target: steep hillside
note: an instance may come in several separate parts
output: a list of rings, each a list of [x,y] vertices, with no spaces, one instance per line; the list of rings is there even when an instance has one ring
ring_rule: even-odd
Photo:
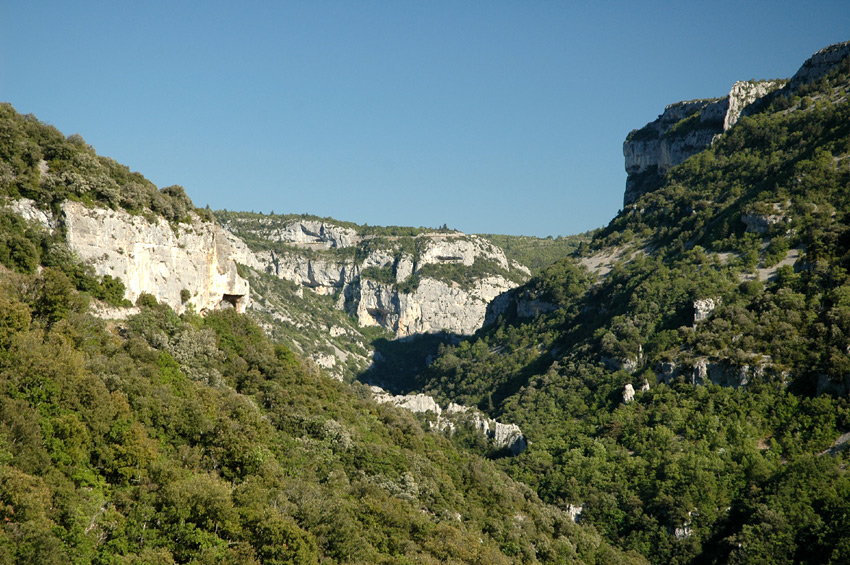
[[[125,298],[134,301],[143,293],[149,293],[181,312],[189,306],[199,311],[233,306],[243,312],[249,300],[248,283],[238,275],[234,259],[243,254],[244,245],[227,238],[227,234],[215,224],[209,210],[196,210],[182,187],[174,185],[160,190],[140,174],[108,158],[98,155],[77,133],[67,138],[53,127],[39,122],[34,116],[21,116],[8,104],[0,104],[0,203],[7,211],[38,223],[81,259],[93,274],[123,283]],[[21,256],[16,261],[38,261],[39,253],[13,241],[3,241],[0,253]]]
[[[591,527],[576,525],[569,511],[542,502],[529,488],[507,477],[490,461],[458,449],[441,433],[424,431],[427,419],[373,400],[371,390],[334,381],[281,345],[272,343],[250,319],[231,308],[209,309],[202,318],[189,307],[181,314],[140,290],[133,310],[126,297],[131,290],[119,279],[95,270],[111,260],[95,254],[84,264],[71,248],[78,219],[100,218],[108,234],[127,234],[125,254],[140,255],[143,248],[169,250],[179,261],[210,265],[210,277],[220,272],[207,256],[227,247],[217,240],[205,240],[203,257],[188,254],[190,235],[216,234],[214,224],[202,221],[181,190],[159,191],[139,175],[97,155],[76,137],[65,139],[57,131],[4,105],[0,129],[3,206],[0,210],[0,563],[246,563],[645,562],[640,556],[615,550]],[[225,253],[230,261],[246,262],[234,241]],[[133,204],[123,196],[133,182],[140,199]],[[180,303],[197,299],[196,288],[186,288]],[[160,235],[153,241],[135,241],[152,232]]]
[[[544,500],[563,507],[582,507],[581,522],[595,525],[614,544],[640,552],[656,563],[850,562],[845,536],[850,514],[850,479],[846,472],[846,432],[850,431],[850,303],[847,299],[850,263],[850,42],[819,51],[786,85],[750,104],[734,125],[717,131],[702,147],[695,145],[638,191],[630,178],[624,210],[579,253],[504,296],[491,307],[491,325],[473,339],[442,349],[440,357],[418,377],[419,386],[444,401],[463,402],[521,425],[530,442],[524,455],[499,462],[512,476],[531,485]],[[693,112],[665,130],[682,133],[700,120]]]
[[[529,236],[514,236],[494,234],[480,234],[485,238],[501,248],[504,252],[507,258],[527,267],[535,275],[550,265],[575,253],[582,244],[588,243],[592,240],[593,231],[575,235],[541,238]]]

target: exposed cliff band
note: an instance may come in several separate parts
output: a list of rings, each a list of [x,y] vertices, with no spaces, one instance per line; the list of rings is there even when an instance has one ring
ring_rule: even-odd
[[[761,81],[757,82],[736,82],[727,96],[719,99],[710,99],[681,102],[669,105],[656,120],[629,134],[623,146],[627,179],[624,204],[632,204],[640,195],[657,188],[661,178],[668,170],[711,145],[714,139],[734,125],[749,105],[784,84],[784,81]]]
[[[275,217],[231,218],[222,222],[226,227],[250,240],[284,244],[276,249],[257,249],[253,256],[239,261],[249,266],[296,283],[319,294],[337,296],[337,306],[353,315],[361,326],[381,326],[401,337],[417,334],[447,331],[458,334],[472,334],[483,325],[487,306],[495,297],[512,288],[529,275],[527,268],[507,260],[502,250],[482,238],[457,232],[425,232],[412,236],[362,236],[355,230],[327,222],[301,219],[281,221]],[[456,280],[456,269],[472,273],[462,284]],[[349,253],[338,251],[353,248]]]
[[[232,238],[215,223],[203,221],[193,213],[189,223],[173,224],[160,217],[148,218],[106,208],[90,208],[79,202],[64,201],[59,218],[38,209],[31,200],[18,200],[11,203],[12,209],[26,218],[36,221],[51,229],[63,225],[68,246],[99,275],[110,275],[123,281],[126,289],[125,298],[133,302],[143,293],[151,294],[180,313],[190,305],[198,311],[232,307],[243,313],[250,302],[249,283],[238,275],[235,259],[242,260],[250,252],[239,240]]]
[[[825,76],[850,55],[850,42],[842,42],[822,49],[809,58],[790,80],[750,81],[736,82],[727,96],[719,99],[707,99],[674,103],[666,107],[664,112],[654,121],[629,133],[623,146],[627,176],[624,205],[632,203],[640,196],[659,187],[663,176],[671,168],[710,146],[716,137],[733,127],[755,102],[776,91],[792,93],[801,86],[818,80]]]

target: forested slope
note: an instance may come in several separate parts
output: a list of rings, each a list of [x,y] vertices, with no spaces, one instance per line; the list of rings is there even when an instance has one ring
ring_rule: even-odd
[[[122,281],[96,275],[66,248],[61,223],[51,231],[0,207],[0,563],[246,563],[643,562],[636,554],[627,555],[606,544],[592,527],[575,525],[566,511],[543,503],[529,488],[507,477],[491,461],[456,448],[442,435],[424,431],[422,423],[404,410],[375,404],[364,387],[335,382],[282,346],[272,343],[252,321],[232,310],[179,316],[147,294],[138,299],[139,313],[123,312],[127,319],[105,320],[91,314],[94,301],[126,307]],[[77,136],[66,138],[56,130],[3,104],[0,111],[0,193],[11,200],[24,195],[51,209],[69,197],[93,206],[122,207],[134,213],[180,221],[193,206],[181,189],[157,189],[139,174],[98,155]]]
[[[445,400],[471,404],[521,426],[531,443],[524,456],[498,461],[513,477],[532,486],[543,499],[559,506],[582,505],[581,522],[595,525],[613,544],[642,553],[656,563],[849,562],[850,552],[846,536],[850,504],[843,433],[850,431],[848,383],[850,376],[850,103],[850,63],[845,57],[825,78],[794,84],[769,95],[710,147],[669,171],[659,187],[630,204],[574,258],[547,269],[519,291],[516,299],[544,300],[558,309],[530,320],[516,316],[517,304],[505,310],[498,322],[455,347],[443,347],[439,358],[418,377],[419,386]],[[599,257],[617,258],[610,269],[599,270]]]

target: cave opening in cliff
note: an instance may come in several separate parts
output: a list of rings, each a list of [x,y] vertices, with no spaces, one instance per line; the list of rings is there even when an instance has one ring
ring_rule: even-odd
[[[223,294],[222,300],[220,302],[219,307],[233,307],[239,311],[245,296],[244,295],[230,294]]]
[[[367,312],[373,319],[376,323],[383,326],[386,322],[388,314],[385,310],[373,308],[366,308]]]

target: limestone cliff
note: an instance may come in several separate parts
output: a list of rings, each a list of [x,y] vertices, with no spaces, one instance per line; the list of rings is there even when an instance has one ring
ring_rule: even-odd
[[[281,223],[274,220],[274,215],[254,218],[251,222],[243,222],[240,226],[244,235],[267,241],[284,242],[308,247],[331,248],[344,248],[356,245],[361,239],[355,230],[318,220],[299,219]]]
[[[529,275],[528,269],[507,260],[502,250],[483,238],[456,232],[436,232],[423,230],[405,235],[376,235],[324,221],[229,213],[221,218],[225,227],[253,244],[254,254],[239,262],[297,284],[318,294],[335,297],[337,306],[353,315],[361,326],[381,326],[401,337],[417,334],[445,331],[460,334],[471,334],[483,325],[487,305],[492,299],[517,285]]]
[[[686,159],[710,146],[716,137],[734,126],[741,116],[759,106],[756,102],[782,93],[793,94],[801,87],[821,79],[833,70],[850,56],[850,41],[832,45],[820,50],[809,58],[790,80],[750,81],[736,82],[724,98],[680,102],[667,106],[662,114],[654,121],[641,128],[630,132],[623,145],[627,176],[624,205],[632,203],[641,195],[657,188],[666,172]]]
[[[471,289],[464,289],[436,279],[424,278],[413,292],[406,293],[395,289],[392,285],[364,279],[353,290],[357,318],[361,326],[380,325],[394,332],[400,337],[416,334],[445,331],[458,334],[471,334],[483,325],[488,304],[496,297],[516,285],[503,277],[491,276],[478,280]]]
[[[735,83],[727,96],[719,99],[710,99],[680,102],[667,106],[662,114],[654,121],[628,135],[623,147],[627,180],[624,204],[634,202],[639,196],[656,188],[662,175],[691,156],[710,146],[715,138],[733,126],[747,107],[757,100],[783,85],[785,81],[748,81]]]
[[[32,201],[21,199],[8,204],[14,211],[51,229],[63,228],[69,247],[99,275],[110,275],[123,281],[126,288],[125,298],[134,301],[143,293],[148,293],[182,313],[190,303],[198,312],[229,306],[243,312],[249,303],[249,284],[238,274],[235,260],[243,262],[250,251],[239,240],[232,238],[213,222],[204,222],[193,213],[191,223],[171,224],[159,216],[148,218],[106,208],[90,208],[79,202],[65,201],[58,217],[37,208]],[[190,298],[184,302],[181,296],[187,290]]]
[[[486,309],[484,325],[489,325],[496,322],[501,315],[511,319],[515,316],[519,318],[532,318],[556,310],[558,306],[541,298],[535,291],[526,286],[514,288],[500,294],[490,301]]]
[[[66,201],[63,205],[63,221],[68,245],[86,262],[92,264],[98,274],[108,274],[122,280],[127,288],[126,297],[133,302],[142,293],[149,293],[181,313],[190,302],[199,311],[231,306],[243,312],[249,301],[248,282],[238,275],[233,256],[238,254],[233,242],[215,223],[203,222],[195,215],[189,224],[172,224],[161,218],[148,219],[105,208],[89,208],[77,202]],[[181,299],[182,290],[188,290],[190,297],[185,304]]]
[[[790,80],[789,87],[790,90],[796,90],[799,86],[816,81],[825,76],[850,55],[850,41],[830,45],[820,50],[810,57],[801,67]]]

